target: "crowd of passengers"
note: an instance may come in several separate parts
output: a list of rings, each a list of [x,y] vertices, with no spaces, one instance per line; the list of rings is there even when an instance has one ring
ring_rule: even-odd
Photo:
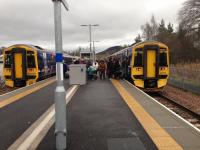
[[[121,70],[121,66],[119,60],[117,58],[113,57],[113,58],[98,60],[97,61],[93,63],[90,61],[85,62],[84,60],[78,60],[73,63],[76,64],[86,64],[87,71],[87,75],[89,80],[95,80],[99,77],[102,81],[103,80],[107,78],[113,78],[117,79],[121,78],[122,74]]]

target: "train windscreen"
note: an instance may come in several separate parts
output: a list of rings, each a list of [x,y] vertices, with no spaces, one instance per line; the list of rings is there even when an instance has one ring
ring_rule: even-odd
[[[11,68],[12,62],[12,58],[11,54],[5,54],[4,58],[5,56],[4,67],[7,68]]]
[[[166,50],[162,50],[160,51],[159,62],[159,66],[168,66],[167,59],[167,54]]]
[[[35,68],[36,66],[35,62],[35,58],[34,55],[30,54],[28,54],[27,57],[27,64],[28,68]]]
[[[143,53],[142,49],[137,49],[135,50],[134,61],[134,67],[142,67],[143,65]]]

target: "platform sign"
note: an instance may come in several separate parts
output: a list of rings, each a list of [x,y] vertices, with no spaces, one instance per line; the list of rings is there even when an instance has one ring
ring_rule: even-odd
[[[91,57],[92,53],[90,52],[81,52],[80,55],[81,58],[84,59],[91,59]]]
[[[63,62],[63,54],[61,53],[56,53],[56,62]]]

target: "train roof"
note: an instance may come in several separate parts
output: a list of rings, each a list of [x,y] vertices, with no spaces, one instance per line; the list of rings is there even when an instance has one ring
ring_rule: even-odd
[[[23,46],[28,47],[39,50],[45,50],[45,49],[39,46],[28,44],[15,44],[13,45],[12,45],[6,48],[7,49],[12,48],[10,47]]]
[[[131,46],[128,47],[121,50],[117,52],[112,54],[109,56],[108,57],[116,55],[124,52],[124,51],[129,49],[135,47],[145,44],[149,44],[147,43],[151,44],[149,43],[153,44],[157,44],[161,45],[165,47],[166,47],[168,46],[164,44],[164,43],[156,41],[145,41],[137,43],[136,43]]]
[[[9,49],[13,47],[21,46],[28,47],[37,51],[41,52],[52,53],[56,53],[53,51],[49,51],[39,46],[28,44],[14,44],[16,45],[12,45],[6,48],[7,49]]]
[[[40,52],[51,53],[55,54],[55,51],[49,51],[39,46],[28,44],[14,44],[16,45],[12,45],[6,48],[6,49],[10,49],[11,47],[22,46],[31,48],[36,50]],[[63,57],[73,58],[74,59],[78,57],[72,56],[63,51]]]
[[[152,44],[153,43],[162,45],[167,47],[164,43],[157,41],[152,40],[152,42],[150,39],[149,41],[145,41],[137,43],[136,43],[130,47],[134,47],[144,44],[151,43]]]

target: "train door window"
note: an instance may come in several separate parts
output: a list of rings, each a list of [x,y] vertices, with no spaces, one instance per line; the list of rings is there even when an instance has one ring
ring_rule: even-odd
[[[51,57],[51,65],[56,65],[55,56],[53,54]]]
[[[11,54],[5,54],[4,67],[7,68],[11,68],[12,63],[12,59]]]
[[[28,54],[27,52],[27,64],[28,68],[35,68],[36,66],[35,62],[35,58],[33,54],[33,52],[29,52]]]
[[[159,62],[159,66],[168,66],[167,61],[167,51],[165,50],[161,50],[160,53]]]
[[[131,61],[132,57],[133,56],[129,55],[127,60],[127,64],[128,66],[131,65]]]
[[[134,67],[142,67],[143,63],[143,53],[142,49],[137,49],[135,50],[134,59]]]
[[[51,58],[52,60],[51,55],[52,54],[48,54],[47,52],[46,56],[47,62],[47,66],[50,66],[51,64]]]
[[[44,66],[47,66],[47,55],[44,51],[43,56],[43,60]]]

